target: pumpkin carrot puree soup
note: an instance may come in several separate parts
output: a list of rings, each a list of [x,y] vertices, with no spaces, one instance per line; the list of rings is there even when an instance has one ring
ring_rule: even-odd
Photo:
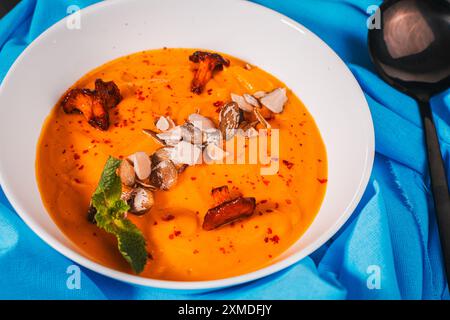
[[[136,53],[110,62],[90,72],[73,85],[61,98],[50,114],[42,130],[37,152],[36,170],[39,187],[44,204],[57,225],[89,258],[111,268],[151,278],[182,281],[219,279],[251,272],[266,266],[300,238],[311,223],[320,207],[327,186],[327,162],[325,148],[315,122],[299,99],[279,80],[257,67],[228,55],[191,49],[164,49]]]

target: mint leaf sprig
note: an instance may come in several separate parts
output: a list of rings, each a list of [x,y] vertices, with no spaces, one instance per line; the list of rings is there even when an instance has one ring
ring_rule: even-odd
[[[134,272],[138,273],[142,272],[146,264],[148,255],[146,248],[146,242],[142,233],[125,215],[130,209],[127,203],[121,199],[122,185],[120,178],[116,172],[120,165],[121,161],[110,156],[107,161],[104,168],[98,185],[92,197],[91,202],[92,206],[96,209],[95,220],[98,227],[116,236],[118,243],[118,248],[123,257],[131,266]]]

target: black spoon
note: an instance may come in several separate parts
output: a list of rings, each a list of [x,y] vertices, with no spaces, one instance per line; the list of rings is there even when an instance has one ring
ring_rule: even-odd
[[[450,283],[450,199],[445,170],[440,150],[435,126],[433,122],[429,101],[432,96],[450,87],[450,2],[446,0],[387,0],[379,7],[380,28],[369,29],[368,38],[368,44],[371,57],[377,71],[386,82],[410,96],[418,102],[423,123],[428,157],[429,168],[443,255],[446,267],[447,283]],[[373,19],[378,19],[376,14]]]

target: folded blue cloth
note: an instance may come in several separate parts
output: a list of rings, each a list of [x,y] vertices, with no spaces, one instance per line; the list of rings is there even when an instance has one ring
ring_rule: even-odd
[[[4,195],[0,192],[0,298],[109,299],[377,299],[450,299],[443,269],[438,233],[430,191],[421,123],[416,103],[383,82],[375,75],[367,51],[366,43],[368,7],[381,1],[365,0],[283,0],[258,0],[261,4],[274,9],[300,22],[325,40],[349,66],[366,94],[375,126],[376,144],[376,157],[373,171],[368,187],[360,204],[344,228],[316,252],[288,269],[266,278],[245,285],[202,294],[188,294],[134,286],[116,281],[82,268],[81,290],[68,290],[66,268],[74,263],[52,249],[36,236],[15,214]],[[2,79],[14,60],[31,41],[52,24],[65,16],[68,5],[88,6],[96,0],[23,0],[15,9],[0,21],[0,79]],[[432,105],[447,171],[450,166],[450,90],[432,99]]]

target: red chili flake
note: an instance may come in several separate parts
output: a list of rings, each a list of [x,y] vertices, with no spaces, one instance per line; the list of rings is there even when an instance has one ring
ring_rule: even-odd
[[[268,235],[269,234],[273,234],[271,233],[273,232],[271,228],[269,227],[267,230]]]
[[[212,93],[212,89],[208,89],[207,92],[208,95],[211,95]]]
[[[263,179],[262,181],[267,187],[269,185],[270,181],[266,180]]]
[[[193,254],[198,254],[199,252],[196,248],[193,252]]]
[[[222,247],[218,249],[220,250],[223,254],[226,254],[225,248]]]
[[[257,225],[255,225],[254,228],[257,229],[260,227]]]
[[[161,75],[162,71],[163,70],[159,70],[154,74],[159,75]]]
[[[291,162],[287,160],[284,160],[282,161],[284,165],[286,165],[289,170],[294,166],[294,163]]]
[[[195,177],[191,177],[190,179],[194,181],[198,178]]]
[[[108,144],[111,143],[111,140],[107,139],[105,139],[103,140],[104,144]]]
[[[170,84],[167,84],[166,87],[171,90],[172,90],[172,88]]]
[[[173,240],[174,239],[174,235],[172,234],[170,234],[169,237],[170,240]]]
[[[270,240],[276,244],[278,244],[280,240],[279,236],[278,235],[274,235],[276,236],[273,236]]]
[[[77,169],[82,170],[83,170],[84,166],[85,165],[82,165]]]
[[[264,240],[265,243],[268,243],[269,242],[269,238],[267,237],[265,237]]]
[[[327,183],[328,180],[327,179],[323,179],[317,178],[318,181],[322,184]]]
[[[266,213],[270,213],[274,211],[271,209],[266,209],[265,211]]]
[[[74,155],[74,160],[76,160],[80,159],[80,157],[76,152]]]
[[[319,163],[323,161],[321,159],[317,159],[317,160]]]
[[[272,255],[270,254],[267,256],[270,258],[272,258]]]
[[[82,153],[85,154],[89,152],[90,151],[86,149],[85,151],[84,149]]]
[[[181,231],[176,230],[175,232],[174,230],[174,235],[176,236],[180,236],[181,235]]]
[[[265,200],[261,200],[260,203],[263,204],[267,203],[267,200],[263,199]]]
[[[161,219],[164,221],[170,221],[175,219],[175,217],[171,214],[168,214],[164,215]]]
[[[62,154],[65,154],[66,153],[66,149],[65,148],[62,152]]]
[[[228,180],[227,183],[232,184],[234,182],[232,180]]]
[[[219,101],[221,100],[214,102],[213,104],[215,107],[219,107],[223,106],[223,101]]]
[[[153,224],[154,226],[158,225],[158,222],[156,221],[155,220]]]
[[[74,181],[79,184],[82,182],[79,180],[80,179],[75,178]]]

